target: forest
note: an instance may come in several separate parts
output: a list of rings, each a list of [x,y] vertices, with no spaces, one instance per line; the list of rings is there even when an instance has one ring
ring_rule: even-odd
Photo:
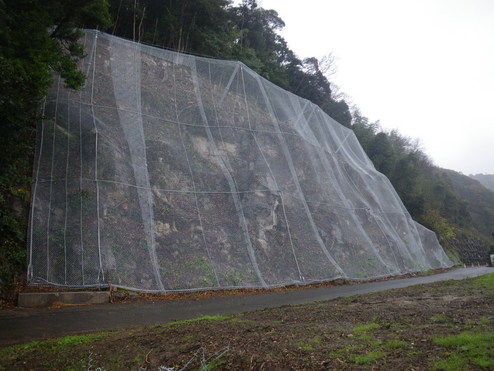
[[[355,107],[351,108],[344,98],[331,83],[326,72],[331,67],[332,59],[298,58],[278,32],[285,24],[276,11],[259,7],[255,0],[245,0],[236,7],[228,0],[0,0],[0,144],[2,151],[0,158],[0,296],[6,296],[23,276],[26,269],[26,241],[31,185],[32,164],[36,139],[36,121],[40,114],[38,108],[51,85],[54,72],[61,75],[67,86],[77,89],[84,83],[84,74],[78,70],[77,63],[85,54],[79,41],[83,28],[93,28],[142,43],[185,53],[221,59],[239,60],[264,77],[281,87],[316,104],[335,120],[354,131],[365,151],[377,169],[389,178],[411,215],[415,220],[436,232],[444,247],[460,236],[473,236],[489,244],[494,227],[494,193],[476,180],[456,172],[436,167],[420,146],[419,141],[403,136],[397,131],[383,131],[377,122],[371,122]]]

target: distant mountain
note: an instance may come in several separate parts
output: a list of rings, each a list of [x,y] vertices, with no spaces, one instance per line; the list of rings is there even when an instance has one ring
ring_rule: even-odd
[[[482,179],[490,179],[490,189],[474,176],[466,176],[452,170],[442,169],[443,173],[448,176],[454,189],[462,198],[468,202],[467,206],[467,210],[471,217],[470,227],[478,232],[488,240],[492,239],[492,234],[494,230],[494,192],[490,190],[494,190],[494,175],[483,175]]]
[[[470,175],[470,177],[478,181],[485,187],[490,190],[494,192],[494,174],[478,174],[474,175]]]

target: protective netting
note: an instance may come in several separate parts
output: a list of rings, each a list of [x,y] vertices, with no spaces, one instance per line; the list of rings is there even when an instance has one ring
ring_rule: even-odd
[[[83,40],[87,55],[81,66],[87,77],[86,85],[79,91],[69,90],[58,78],[43,105],[43,119],[40,123],[34,177],[29,246],[29,280],[31,284],[49,284],[77,287],[107,285],[110,278],[113,285],[145,291],[196,290],[209,288],[266,287],[344,278],[365,279],[452,266],[433,233],[412,220],[387,178],[375,170],[352,131],[338,124],[315,105],[270,83],[239,62],[215,60],[180,54],[138,44],[95,31],[87,31]]]

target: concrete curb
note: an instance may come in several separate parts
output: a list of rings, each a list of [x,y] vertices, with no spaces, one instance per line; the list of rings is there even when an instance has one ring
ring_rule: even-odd
[[[56,303],[78,305],[87,304],[85,305],[94,304],[101,304],[109,302],[109,291],[98,291],[96,292],[56,292],[34,293],[20,293],[18,299],[18,306],[26,308],[39,308],[48,307]]]

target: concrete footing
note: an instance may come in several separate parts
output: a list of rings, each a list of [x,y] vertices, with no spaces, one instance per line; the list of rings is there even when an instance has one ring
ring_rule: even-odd
[[[33,293],[20,293],[18,299],[18,307],[35,308],[49,307],[55,303],[79,305],[83,304],[87,305],[92,304],[101,304],[109,302],[109,291],[97,291],[93,292],[55,292]]]

